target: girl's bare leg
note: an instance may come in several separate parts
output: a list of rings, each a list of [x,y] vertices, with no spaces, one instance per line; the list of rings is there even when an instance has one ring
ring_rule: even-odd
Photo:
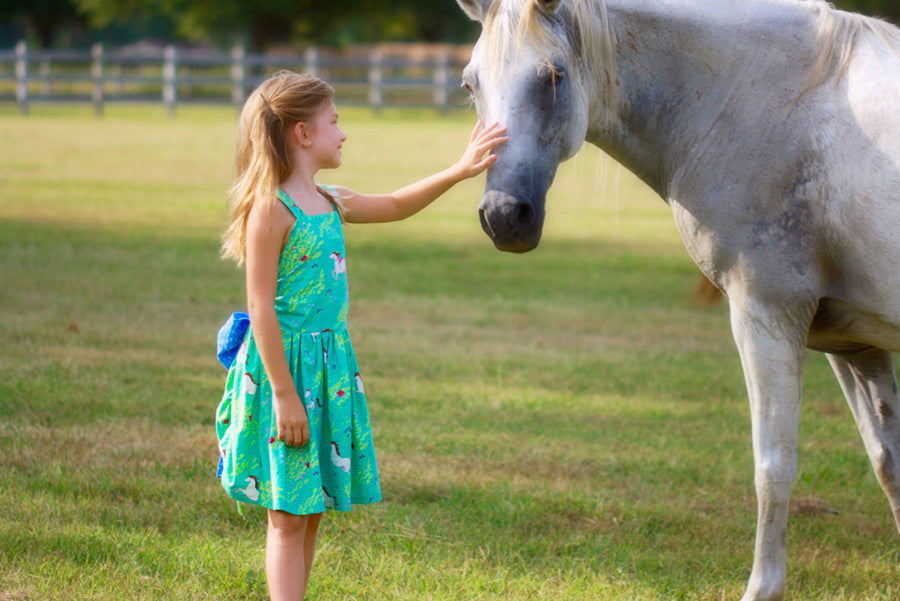
[[[303,588],[305,590],[309,580],[314,558],[317,532],[323,515],[322,513],[307,516],[308,518],[304,543],[304,554],[305,568]]]
[[[271,601],[300,601],[304,598],[306,584],[308,579],[307,564],[311,565],[312,556],[306,560],[306,539],[311,516],[291,514],[283,511],[269,510],[266,549],[266,571],[270,597]]]

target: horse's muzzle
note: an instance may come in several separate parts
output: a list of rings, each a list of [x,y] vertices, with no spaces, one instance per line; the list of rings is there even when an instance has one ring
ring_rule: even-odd
[[[523,253],[532,250],[538,246],[541,237],[543,222],[543,211],[537,211],[531,202],[520,200],[506,193],[495,190],[490,190],[485,193],[479,206],[479,216],[483,230],[492,240],[497,249],[509,252]]]

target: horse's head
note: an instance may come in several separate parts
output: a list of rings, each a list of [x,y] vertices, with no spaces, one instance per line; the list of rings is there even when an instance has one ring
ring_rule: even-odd
[[[472,57],[463,74],[463,84],[470,91],[480,118],[485,123],[500,122],[508,127],[509,140],[497,153],[499,158],[488,171],[485,192],[478,208],[482,226],[499,250],[523,252],[534,249],[539,244],[544,220],[546,195],[560,162],[574,155],[586,137],[591,93],[597,92],[588,85],[582,58],[587,54],[584,43],[597,44],[597,35],[585,31],[568,7],[560,8],[561,0],[457,0],[462,9],[472,18],[482,23],[482,33],[473,50]]]

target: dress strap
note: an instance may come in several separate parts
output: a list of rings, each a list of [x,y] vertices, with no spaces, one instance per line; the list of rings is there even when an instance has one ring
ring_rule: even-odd
[[[279,190],[277,195],[279,200],[289,209],[296,219],[301,219],[303,215],[302,211],[293,201],[283,190]]]
[[[341,213],[343,209],[341,202],[341,197],[333,185],[319,184],[319,188],[331,197],[331,201],[333,205],[333,212],[337,213],[341,217],[341,221],[344,221]]]

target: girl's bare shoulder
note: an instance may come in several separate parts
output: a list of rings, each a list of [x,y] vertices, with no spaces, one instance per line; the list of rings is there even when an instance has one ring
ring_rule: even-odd
[[[248,233],[252,230],[267,235],[283,234],[290,230],[294,222],[294,217],[290,211],[277,198],[267,202],[258,202],[251,208],[247,223]]]

